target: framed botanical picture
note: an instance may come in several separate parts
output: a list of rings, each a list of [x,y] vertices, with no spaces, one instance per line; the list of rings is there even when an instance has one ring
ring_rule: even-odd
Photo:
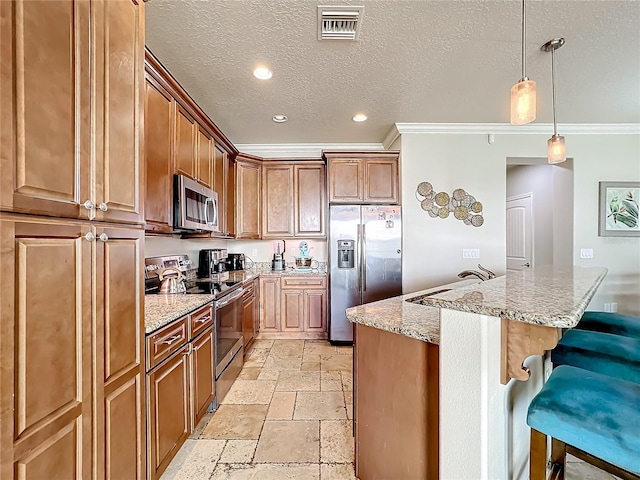
[[[640,222],[638,213],[640,200],[640,182],[599,182],[599,236],[640,236]]]

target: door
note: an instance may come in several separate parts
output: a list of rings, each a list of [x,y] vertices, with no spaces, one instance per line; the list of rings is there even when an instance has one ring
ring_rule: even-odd
[[[213,326],[204,333],[193,341],[192,350],[190,357],[191,363],[191,374],[192,418],[192,429],[195,428],[206,412],[215,397],[214,345]]]
[[[243,300],[243,339],[245,356],[248,352],[248,349],[253,342],[255,334],[254,330],[255,320],[255,298],[253,294],[248,298]]]
[[[398,203],[398,163],[397,159],[374,159],[365,159],[364,172],[364,203]]]
[[[149,464],[150,470],[147,475],[153,480],[158,479],[187,437],[190,431],[189,384],[189,344],[185,346],[159,367],[147,374],[147,388],[149,393],[148,428],[150,441],[149,450]]]
[[[293,206],[294,190],[293,165],[264,165],[262,168],[263,203],[262,216],[262,238],[277,238],[293,236],[294,232]]]
[[[147,75],[145,86],[145,118],[154,120],[145,122],[145,165],[146,169],[145,184],[145,218],[148,230],[173,231],[173,219],[172,210],[173,206],[172,169],[172,132],[174,105],[173,97],[149,75]]]
[[[303,331],[304,327],[304,290],[295,290],[281,289],[281,331]]]
[[[95,353],[94,361],[96,372],[94,380],[96,423],[98,427],[94,432],[94,442],[97,454],[94,460],[99,478],[118,480],[122,478],[142,478],[145,470],[144,398],[142,354],[144,346],[142,309],[144,301],[142,283],[144,233],[142,229],[107,227],[97,227],[96,232],[96,280]]]
[[[361,203],[364,197],[363,186],[363,159],[350,159],[330,158],[328,161],[329,183],[329,203]]]
[[[532,193],[528,193],[524,195],[508,198],[506,204],[506,240],[507,270],[525,270],[533,266],[533,248]]]
[[[276,332],[280,331],[280,277],[260,277],[260,326],[259,330],[263,332]]]
[[[213,190],[213,149],[213,138],[198,124],[197,131],[197,137],[196,176],[196,180],[201,184],[212,190]],[[220,191],[219,196],[223,193]]]
[[[402,294],[401,243],[401,234],[402,230],[400,206],[362,206],[362,227],[361,231],[362,243],[362,261],[361,267],[362,303],[368,303]]]
[[[0,46],[0,90],[2,98],[0,104],[0,203],[1,209],[64,217],[89,218],[94,212],[83,207],[84,202],[90,200],[91,122],[89,51],[89,30],[90,10],[88,1],[40,2],[17,0],[0,2]]]
[[[329,339],[337,341],[353,341],[353,331],[351,323],[346,319],[345,310],[350,307],[358,305],[362,303],[360,279],[360,251],[359,243],[360,235],[361,207],[353,205],[335,205],[330,207],[329,218],[330,223],[329,250],[330,309],[329,330]],[[352,262],[340,265],[338,261],[341,255],[340,248],[344,245],[342,241],[349,243],[353,246]]]
[[[92,242],[85,239],[84,234],[93,233],[89,224],[67,224],[53,220],[26,219],[12,220],[0,216],[0,279],[2,286],[0,293],[0,350],[2,357],[0,400],[0,476],[7,479],[16,476],[26,479],[50,478],[53,471],[57,478],[79,479],[91,477],[91,433],[92,429],[91,384],[91,291]]]
[[[294,168],[294,193],[295,197],[294,206],[294,235],[302,237],[325,236],[325,212],[326,206],[325,169],[325,165],[296,165]]]
[[[99,0],[92,2],[92,15],[94,51],[94,62],[92,69],[96,79],[94,104],[96,123],[95,134],[95,189],[96,219],[108,221],[143,223],[142,210],[142,193],[139,187],[142,174],[142,148],[144,139],[140,132],[142,116],[144,112],[144,2]]]
[[[261,208],[261,167],[257,164],[246,162],[237,162],[236,171],[237,175],[236,206],[237,215],[236,234],[236,238],[250,238],[259,239],[261,235],[261,230],[260,226],[261,222],[260,216]]]
[[[317,290],[307,290],[304,294],[304,312],[303,316],[305,324],[304,327],[304,331],[309,332],[326,332],[326,290]]]
[[[229,208],[228,204],[229,166],[228,154],[214,143],[213,154],[213,184],[212,188],[218,195],[219,203],[219,207],[218,211],[220,231],[221,235],[227,236],[230,230],[227,219],[227,213]],[[230,190],[235,192],[235,187]],[[234,221],[232,216],[231,221]]]
[[[196,177],[195,149],[196,143],[196,126],[195,122],[191,116],[180,104],[176,103],[176,108],[175,113],[176,119],[174,144],[175,158],[175,172],[186,176],[192,179]]]

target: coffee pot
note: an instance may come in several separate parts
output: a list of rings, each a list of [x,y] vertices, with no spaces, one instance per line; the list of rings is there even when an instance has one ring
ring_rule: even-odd
[[[283,240],[275,242],[275,252],[273,256],[272,265],[272,270],[277,271],[282,271],[285,269],[285,265],[284,254],[286,250],[286,242]],[[282,250],[280,245],[282,244]]]

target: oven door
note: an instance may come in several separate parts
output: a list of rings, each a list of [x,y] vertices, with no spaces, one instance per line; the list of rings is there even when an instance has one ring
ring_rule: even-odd
[[[217,193],[199,184],[186,176],[180,175],[175,175],[174,180],[174,190],[175,194],[174,209],[174,223],[176,228],[184,229],[214,231],[219,231],[218,212],[218,198]]]
[[[243,344],[242,313],[242,296],[244,292],[244,288],[239,288],[215,301],[216,335],[216,380],[218,380],[227,367],[242,348]]]

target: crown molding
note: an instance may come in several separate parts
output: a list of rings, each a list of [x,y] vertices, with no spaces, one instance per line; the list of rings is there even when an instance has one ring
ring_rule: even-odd
[[[257,156],[264,158],[321,158],[323,150],[331,150],[358,151],[381,150],[385,149],[381,143],[300,143],[291,143],[287,144],[236,144],[235,146],[240,152]]]
[[[553,130],[553,124],[543,123],[538,123],[516,126],[506,123],[395,123],[386,136],[383,142],[384,148],[389,148],[397,139],[402,134],[494,134],[550,134]],[[620,123],[618,124],[558,124],[558,130],[564,135],[587,134],[640,134],[640,123]]]

